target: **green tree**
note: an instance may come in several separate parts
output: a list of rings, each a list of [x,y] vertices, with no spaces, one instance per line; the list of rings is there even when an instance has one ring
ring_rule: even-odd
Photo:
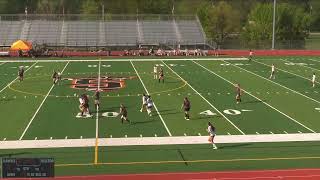
[[[212,4],[208,2],[204,3],[202,7],[199,8],[198,14],[200,21],[201,21],[207,36],[208,37],[213,39],[219,44],[221,44],[233,33],[239,32],[240,24],[239,12],[226,2],[225,1],[221,1],[216,4],[217,5],[212,5]]]
[[[305,39],[308,35],[311,20],[310,15],[306,13],[302,8],[292,5],[285,3],[278,3],[276,10],[276,31],[275,29],[277,42],[285,42],[289,44],[299,41],[303,44]],[[251,12],[248,18],[248,21],[244,28],[242,34],[241,32],[242,37],[246,44],[253,46],[263,45],[263,49],[264,48],[270,47],[270,43],[272,39],[272,32],[273,10],[273,4],[258,4]]]

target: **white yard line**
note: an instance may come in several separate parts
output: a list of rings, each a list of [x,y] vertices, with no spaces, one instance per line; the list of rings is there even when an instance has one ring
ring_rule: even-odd
[[[151,59],[153,58],[145,59],[123,59],[119,58],[107,59],[82,59],[84,60],[78,59],[80,60],[72,59],[67,59],[49,60],[9,60],[5,60],[1,62],[95,62],[99,61],[104,62],[117,62],[121,61],[128,62],[132,61],[133,62],[137,61],[141,62],[148,61],[159,61],[163,60],[170,61],[170,60],[175,61],[183,61],[200,60],[207,61],[218,60],[216,61],[225,60],[247,60],[247,58],[201,58],[193,57],[195,58],[190,57],[188,58],[176,58],[178,59],[172,58],[164,59],[160,58],[156,59],[158,58]]]
[[[169,135],[169,136],[173,136],[172,135],[166,124],[159,111],[158,110],[158,109],[155,104],[154,102],[154,107],[160,118],[163,124]],[[149,93],[139,74],[134,65],[131,60],[130,62],[138,77],[145,90],[148,95]]]
[[[164,64],[175,74],[184,82],[198,95],[205,101],[213,108],[223,117],[233,126],[242,134],[244,135],[245,133],[239,128],[230,120],[222,113],[211,103],[203,96],[195,89],[186,81],[177,73],[165,63],[162,60],[163,65]]]
[[[19,78],[17,74],[17,77],[3,88],[3,89],[0,90],[0,93],[3,91],[13,83]],[[38,62],[37,61],[27,69],[26,68],[25,73],[30,70],[33,66],[37,64]]]
[[[244,70],[259,77],[269,81],[270,82],[271,82],[286,89],[291,91],[304,97],[315,102],[320,103],[320,101],[317,100],[303,94],[299,92],[289,88],[285,86],[271,80],[267,78],[261,76],[250,71],[244,69],[238,66],[232,65],[234,66]],[[293,75],[301,77],[310,81],[310,79],[308,79],[299,75],[297,75],[293,73],[277,68],[275,69],[277,69],[288,73]],[[270,66],[267,64],[261,63],[257,61],[254,62],[257,62],[266,66]]]
[[[280,113],[291,120],[307,129],[312,132],[315,133],[316,133],[315,131],[301,123],[288,115],[279,110],[267,103],[263,101],[259,98],[248,92],[244,90],[243,91],[245,92],[256,99],[260,101],[269,107],[276,111]],[[219,75],[202,65],[197,62],[193,61],[194,63],[210,72],[215,75],[219,77],[227,82],[228,82],[232,85],[234,85],[235,84],[230,81]],[[252,72],[235,65],[234,65],[231,63],[232,66],[239,68],[245,71],[260,77],[263,78],[265,77],[262,77]],[[267,79],[267,80],[271,81],[268,79]]]
[[[310,69],[318,71],[320,71],[320,69],[318,69],[304,65],[300,65],[300,66]],[[293,63],[292,62],[287,60],[281,59],[279,60],[287,62],[289,63]],[[311,79],[312,78],[308,79],[311,80]]]
[[[0,65],[0,66],[6,63],[7,62],[2,62]]]
[[[280,68],[276,67],[276,70],[279,70],[292,75],[305,79],[309,81],[311,81],[311,77],[310,79],[300,75],[293,73],[289,71],[284,70]],[[264,63],[254,60],[253,61],[263,65],[271,67],[270,65]],[[291,61],[281,60],[282,61],[290,62]],[[310,68],[311,67],[303,66],[304,67]],[[311,73],[310,76],[312,75]]]
[[[51,92],[55,85],[56,84],[53,84],[46,95],[36,111],[33,116],[30,120],[28,124],[24,130],[22,134],[19,139],[19,140],[23,140],[22,139],[30,126],[36,116],[43,105],[47,98]],[[61,74],[63,73],[67,66],[68,66],[69,62],[67,62],[65,66],[61,72]]]
[[[188,144],[208,144],[207,136],[173,136],[169,137],[138,137],[116,138],[99,138],[99,147],[106,146],[125,146],[148,145],[165,145]],[[320,133],[297,133],[295,134],[270,134],[248,135],[220,135],[215,137],[215,143],[249,143],[272,142],[291,142],[314,141],[320,141]],[[69,139],[27,140],[5,141],[0,141],[0,149],[18,149],[41,148],[53,148],[76,147],[95,147],[95,138],[89,138],[87,139]]]

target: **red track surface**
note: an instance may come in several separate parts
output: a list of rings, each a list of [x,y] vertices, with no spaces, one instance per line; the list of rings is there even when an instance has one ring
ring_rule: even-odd
[[[290,169],[288,170],[268,170],[246,171],[232,171],[210,172],[201,172],[179,173],[160,173],[138,174],[111,175],[82,176],[65,176],[50,178],[50,180],[54,179],[61,180],[130,180],[164,180],[162,179],[169,180],[229,180],[278,180],[276,179],[285,180],[320,180],[320,169]],[[44,180],[44,178],[40,178],[37,180]]]

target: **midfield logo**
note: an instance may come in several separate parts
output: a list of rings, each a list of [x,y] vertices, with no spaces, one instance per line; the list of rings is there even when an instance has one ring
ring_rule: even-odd
[[[125,81],[137,78],[136,76],[124,77],[112,77],[102,76],[100,79],[100,90],[105,92],[114,90],[118,90],[123,88],[126,86]],[[87,78],[65,78],[66,80],[70,80],[71,82],[71,88],[78,89],[83,89],[89,91],[95,91],[98,87],[98,81],[99,81],[97,77],[92,77]]]

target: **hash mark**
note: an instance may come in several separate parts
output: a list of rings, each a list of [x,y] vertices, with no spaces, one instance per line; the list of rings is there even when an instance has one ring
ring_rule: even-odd
[[[69,136],[65,136],[65,139],[69,138],[67,137]]]
[[[50,137],[50,141],[51,140],[54,138]]]
[[[288,132],[284,131],[285,134],[288,134]]]
[[[112,135],[110,135],[110,138],[112,138]]]
[[[157,134],[155,134],[155,137],[157,137]]]
[[[81,139],[84,137],[80,136],[80,140]]]
[[[257,131],[256,134],[259,134]]]
[[[270,132],[269,130],[270,134],[274,134],[271,130]]]
[[[185,136],[187,136],[185,132],[184,135]]]
[[[6,138],[4,138],[3,141],[6,141]]]
[[[228,135],[232,135],[228,132],[227,133]]]
[[[199,136],[202,136],[200,135],[202,134],[198,133]]]
[[[34,140],[37,140],[37,138],[36,136]]]
[[[127,135],[125,135],[125,138],[127,138]]]
[[[303,132],[299,131],[297,132],[301,133]]]
[[[141,139],[143,137],[141,133],[140,135]]]

